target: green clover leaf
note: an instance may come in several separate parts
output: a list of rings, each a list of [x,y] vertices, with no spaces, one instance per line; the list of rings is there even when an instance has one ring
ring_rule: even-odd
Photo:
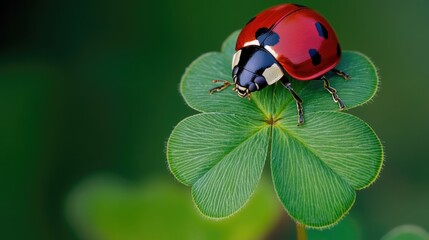
[[[384,157],[382,146],[377,136],[365,122],[355,116],[338,111],[338,104],[333,102],[331,96],[323,87],[323,81],[302,81],[292,80],[292,86],[304,102],[305,125],[297,126],[297,112],[295,102],[290,93],[279,83],[252,94],[251,100],[239,98],[233,91],[227,89],[222,92],[209,95],[208,90],[214,87],[213,79],[231,80],[231,61],[238,32],[234,32],[223,44],[222,51],[204,54],[193,62],[182,77],[180,90],[187,104],[200,113],[182,120],[172,132],[167,145],[167,158],[170,170],[179,181],[192,187],[192,196],[198,209],[206,216],[214,218],[225,218],[237,212],[248,200],[254,191],[261,177],[266,158],[270,160],[272,177],[277,195],[290,216],[298,222],[310,227],[321,228],[335,224],[347,213],[354,203],[356,195],[355,191],[367,187],[378,177]],[[375,95],[378,85],[378,76],[374,65],[368,58],[357,52],[345,51],[338,68],[352,76],[350,80],[345,80],[336,75],[326,75],[349,110],[367,102]]]

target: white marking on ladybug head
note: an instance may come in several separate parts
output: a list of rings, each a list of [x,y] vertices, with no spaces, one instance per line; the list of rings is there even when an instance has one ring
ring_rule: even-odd
[[[235,90],[238,95],[239,96],[243,98],[249,95],[250,94],[249,89],[248,89],[237,84],[236,85]]]
[[[241,53],[241,49],[239,50],[234,54],[232,62],[232,69],[236,66],[238,65],[240,59]]]
[[[241,86],[237,84],[236,83],[236,88],[237,88],[242,91],[246,91],[248,89],[246,88]]]
[[[277,63],[272,64],[270,67],[265,69],[262,75],[264,76],[266,81],[267,81],[268,85],[272,85],[273,84],[282,78],[284,75],[283,71]]]
[[[266,45],[266,46],[263,47],[268,51],[276,58],[278,57],[278,55],[271,46]]]
[[[258,40],[256,38],[255,40],[247,42],[244,44],[244,47],[252,45],[260,46],[260,44]]]
[[[237,83],[237,75],[234,75],[233,78],[234,83]]]
[[[258,91],[260,88],[259,86],[256,82],[254,83]]]

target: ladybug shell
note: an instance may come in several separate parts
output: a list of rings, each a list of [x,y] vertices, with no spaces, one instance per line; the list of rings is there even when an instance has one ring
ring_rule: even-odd
[[[236,44],[236,51],[248,45],[259,45],[269,50],[287,73],[294,78],[300,80],[310,80],[318,78],[335,67],[341,59],[341,50],[334,30],[324,17],[309,8],[298,5],[290,4],[285,4],[266,9],[248,22],[239,35]]]

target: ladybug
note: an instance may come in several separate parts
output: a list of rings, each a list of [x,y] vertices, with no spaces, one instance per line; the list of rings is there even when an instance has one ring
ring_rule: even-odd
[[[210,90],[210,94],[217,91],[222,91],[230,85],[234,85],[233,90],[241,97],[250,97],[252,92],[259,91],[279,81],[289,90],[296,102],[298,113],[298,125],[304,123],[302,100],[293,89],[289,81],[288,75],[300,81],[315,80],[323,80],[325,89],[331,94],[334,101],[339,104],[340,110],[344,109],[345,105],[338,96],[336,91],[330,84],[325,74],[331,71],[349,80],[349,75],[335,68],[340,60],[342,53],[337,37],[334,30],[325,18],[310,8],[295,4],[283,4],[268,9],[260,13],[249,21],[241,31],[236,42],[235,53],[232,60],[232,76],[233,82],[222,80],[213,80],[213,82],[223,82],[223,84]]]

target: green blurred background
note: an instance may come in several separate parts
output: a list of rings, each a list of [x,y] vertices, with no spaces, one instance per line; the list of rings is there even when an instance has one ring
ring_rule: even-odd
[[[172,129],[179,121],[193,112],[184,102],[178,91],[179,80],[187,65],[202,53],[219,50],[223,40],[261,10],[284,1],[268,1],[145,1],[82,1],[25,0],[21,1],[3,1],[0,7],[0,123],[0,185],[1,239],[126,239],[118,235],[114,238],[103,238],[83,234],[94,229],[83,208],[75,207],[75,192],[87,183],[101,174],[115,183],[125,181],[129,187],[142,190],[142,195],[151,195],[155,183],[164,181],[166,206],[184,200],[191,205],[189,189],[179,184],[168,171],[165,156],[165,144]],[[429,162],[427,150],[429,139],[429,108],[426,104],[429,99],[429,60],[428,1],[418,0],[408,2],[392,1],[338,1],[302,1],[296,2],[315,9],[324,15],[334,27],[344,49],[360,51],[371,57],[379,69],[382,82],[380,91],[374,102],[352,111],[372,126],[384,143],[386,154],[385,166],[378,181],[370,188],[358,192],[355,205],[346,219],[352,219],[359,227],[361,239],[378,239],[390,229],[401,224],[417,224],[429,230]],[[175,221],[166,221],[165,225],[145,221],[135,228],[159,231],[170,231]],[[188,211],[167,212],[166,219],[172,214],[181,217],[176,221],[184,221],[188,218],[201,218],[191,206]],[[290,231],[291,226],[275,227],[277,220],[264,227],[269,232]],[[129,214],[120,214],[118,222],[133,222],[133,209],[128,209]],[[160,216],[164,214],[161,209],[152,213]],[[269,195],[275,196],[268,181]],[[192,220],[211,224],[206,220]]]

